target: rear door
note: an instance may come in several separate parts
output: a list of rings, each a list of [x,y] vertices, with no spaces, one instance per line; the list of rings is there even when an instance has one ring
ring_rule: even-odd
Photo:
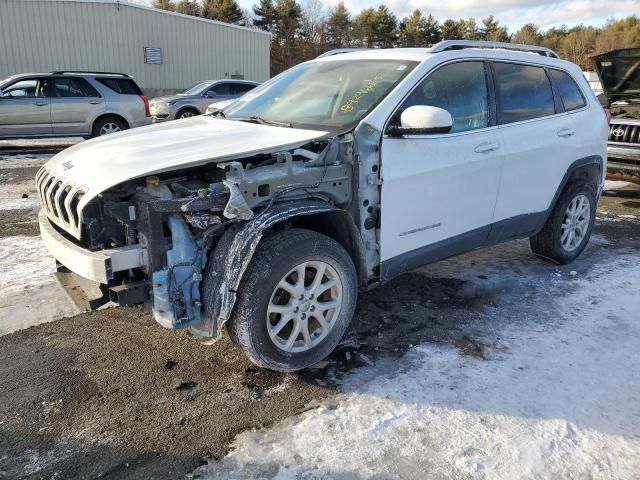
[[[493,66],[498,105],[498,121],[503,135],[506,155],[495,214],[496,221],[504,221],[502,238],[519,236],[528,232],[537,225],[539,218],[548,208],[574,154],[572,147],[571,137],[574,133],[558,114],[561,109],[554,98],[551,81],[544,66],[496,61]]]
[[[97,116],[106,111],[106,103],[94,87],[81,77],[65,77],[51,77],[51,108],[52,130],[54,134],[71,135],[90,135],[93,121]]]
[[[405,100],[389,122],[398,122],[401,111],[413,105],[430,105],[446,109],[454,119],[453,127],[448,134],[407,134],[397,138],[386,133],[383,137],[381,151],[382,174],[381,223],[381,241],[382,279],[386,280],[406,270],[481,246],[487,237],[492,222],[504,152],[503,144],[490,107],[494,105],[485,62],[480,60],[451,63],[440,67],[428,75]]]
[[[31,78],[24,78],[4,87],[0,93],[0,137],[14,137],[48,135],[52,133],[51,125],[50,102],[48,95],[48,79],[44,77],[33,77]]]

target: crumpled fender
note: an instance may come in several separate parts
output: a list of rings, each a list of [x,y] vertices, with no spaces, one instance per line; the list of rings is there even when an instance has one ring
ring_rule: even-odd
[[[223,325],[229,318],[235,304],[238,287],[247,268],[251,261],[265,230],[290,218],[334,211],[343,212],[330,204],[319,200],[296,200],[274,204],[256,215],[250,221],[236,223],[227,228],[219,241],[208,262],[202,287],[203,307],[202,321],[190,329],[193,335],[205,341],[214,341],[220,338]]]

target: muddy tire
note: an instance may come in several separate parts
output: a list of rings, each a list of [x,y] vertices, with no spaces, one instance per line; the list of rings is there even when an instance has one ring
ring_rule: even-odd
[[[252,362],[261,367],[284,372],[299,370],[317,363],[328,355],[337,345],[350,324],[355,309],[357,296],[357,275],[351,258],[342,246],[331,238],[313,231],[301,229],[290,229],[274,233],[262,240],[242,280],[233,314],[226,325],[234,343],[243,350]]]
[[[539,257],[560,264],[570,263],[580,255],[589,241],[595,219],[596,209],[596,194],[592,186],[584,182],[579,182],[567,186],[560,197],[543,228],[540,232],[530,238],[530,245],[533,252]]]

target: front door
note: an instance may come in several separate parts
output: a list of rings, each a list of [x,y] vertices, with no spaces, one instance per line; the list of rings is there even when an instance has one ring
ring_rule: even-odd
[[[47,78],[32,77],[34,78],[24,78],[4,87],[0,93],[0,136],[5,138],[12,137],[41,136],[51,134],[50,100],[48,96]]]
[[[409,96],[392,118],[391,123],[398,122],[400,112],[412,105],[429,105],[442,108],[450,112],[454,121],[451,131],[447,134],[390,136],[383,136],[381,154],[382,171],[381,226],[381,276],[384,281],[404,271],[481,246],[487,238],[493,218],[504,153],[500,131],[494,124],[489,108],[489,93],[485,63],[481,61],[465,61],[445,65],[428,75]]]

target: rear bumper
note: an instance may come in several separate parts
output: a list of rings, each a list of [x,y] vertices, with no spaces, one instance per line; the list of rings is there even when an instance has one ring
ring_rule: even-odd
[[[141,267],[146,264],[146,250],[140,245],[127,246],[93,252],[82,248],[66,238],[54,228],[43,211],[41,211],[38,218],[42,240],[50,253],[54,256],[56,260],[73,272],[83,277],[99,283],[106,284],[112,279],[115,272]]]

